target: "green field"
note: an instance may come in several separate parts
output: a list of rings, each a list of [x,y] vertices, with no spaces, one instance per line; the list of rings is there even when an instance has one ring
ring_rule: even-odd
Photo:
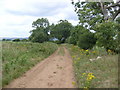
[[[51,55],[59,46],[61,49],[59,52],[60,55],[64,55],[63,48],[65,46],[67,47],[70,52],[71,56],[73,60],[74,71],[75,75],[76,81],[75,83],[73,82],[75,84],[80,88],[118,88],[118,54],[116,54],[110,50],[107,52],[104,48],[94,47],[93,49],[89,50],[80,49],[78,46],[75,46],[70,44],[58,45],[54,43],[49,42],[41,43],[22,42],[21,42],[3,42],[2,45],[2,66],[3,70],[2,85],[3,87],[8,84],[14,79],[19,77],[20,76],[32,67],[45,58]]]
[[[2,66],[3,70],[2,75],[3,73],[2,82],[2,86],[4,86],[8,84],[14,79],[19,77],[20,76],[32,67],[37,63],[41,61],[45,58],[52,54],[55,50],[57,50],[58,47],[57,44],[49,42],[41,43],[42,44],[38,43],[24,42],[2,42]]]
[[[75,75],[77,83],[77,86],[80,88],[118,88],[118,55],[113,53],[113,52],[109,50],[107,53],[104,48],[100,48],[96,47],[94,49],[90,50],[85,50],[81,49],[78,47],[73,45],[67,44],[67,46],[70,52],[73,59],[73,63]]]

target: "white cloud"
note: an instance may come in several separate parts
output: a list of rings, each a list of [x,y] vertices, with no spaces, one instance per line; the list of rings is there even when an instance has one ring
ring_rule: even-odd
[[[32,22],[38,19],[39,18],[48,18],[48,19],[51,24],[54,23],[56,24],[58,21],[62,19],[63,20],[65,19],[72,23],[74,25],[78,24],[77,16],[75,12],[74,11],[74,7],[71,3],[71,0],[0,0],[0,12],[1,10],[0,17],[0,37],[28,37],[30,34],[30,30],[32,30]],[[75,2],[79,0],[74,0]]]
[[[30,30],[32,30],[32,22],[38,19],[39,18],[49,18],[47,19],[51,22],[49,23],[56,23],[61,19],[66,19],[72,23],[74,25],[78,24],[77,23],[77,17],[74,11],[74,7],[71,4],[71,0],[1,0],[0,3],[0,11],[3,13],[0,13],[0,23],[1,27],[0,32],[0,37],[28,37],[30,34]]]

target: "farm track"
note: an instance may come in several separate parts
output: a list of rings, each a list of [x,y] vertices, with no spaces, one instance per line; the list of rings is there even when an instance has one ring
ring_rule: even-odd
[[[14,80],[10,84],[5,87],[6,88],[75,88],[75,86],[71,83],[74,82],[75,82],[74,74],[73,71],[72,60],[70,55],[68,51],[65,47],[60,47],[57,51],[47,58],[39,63],[31,69],[24,74],[19,78]],[[60,52],[62,49],[64,54],[60,54]]]

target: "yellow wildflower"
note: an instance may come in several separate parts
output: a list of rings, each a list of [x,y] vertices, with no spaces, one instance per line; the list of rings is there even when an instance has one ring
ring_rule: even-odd
[[[84,49],[81,49],[81,51],[84,51]]]
[[[85,51],[88,52],[88,50]]]
[[[89,73],[87,77],[87,80],[91,80],[96,77],[93,75],[91,74],[93,73]]]
[[[76,58],[79,60],[80,60],[80,58]]]
[[[110,54],[112,52],[109,48],[108,51]]]
[[[82,75],[85,75],[87,73],[82,73]]]
[[[75,58],[75,56],[71,56],[74,58]]]
[[[91,52],[94,53],[96,53],[96,51]]]
[[[74,85],[77,83],[73,82],[71,83]]]
[[[94,73],[90,73],[87,75],[92,75]]]

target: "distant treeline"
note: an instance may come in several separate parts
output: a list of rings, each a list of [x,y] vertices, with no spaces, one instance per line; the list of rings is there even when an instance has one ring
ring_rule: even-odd
[[[29,40],[33,42],[37,42],[42,43],[47,41],[51,41],[59,44],[64,43],[68,43],[72,44],[77,45],[81,48],[84,49],[91,49],[96,45],[100,47],[104,47],[107,51],[109,49],[114,51],[117,52],[119,51],[118,44],[118,36],[120,26],[119,23],[119,18],[115,21],[110,21],[99,23],[95,25],[94,26],[94,27],[89,28],[85,25],[79,24],[75,26],[74,26],[69,22],[66,20],[61,20],[56,24],[54,24],[50,25],[48,19],[46,18],[40,18],[42,19],[38,19],[32,23],[32,27],[35,28],[30,32],[31,34],[29,38]]]
[[[107,50],[111,50],[118,53],[119,51],[120,53],[119,47],[120,49],[120,17],[117,17],[118,13],[119,15],[120,8],[117,10],[115,10],[103,8],[100,9],[100,5],[102,5],[102,2],[89,2],[91,3],[85,2],[76,2],[78,3],[72,2],[73,6],[74,4],[76,14],[78,15],[79,23],[78,25],[74,26],[67,20],[59,20],[57,24],[50,24],[47,18],[40,18],[35,21],[34,20],[32,24],[33,30],[30,31],[31,34],[28,40],[28,41],[42,43],[47,41],[51,41],[59,44],[64,43],[68,43],[76,45],[83,49],[91,49],[95,46],[97,46],[105,48]],[[104,3],[103,1],[103,6],[110,6],[107,8],[109,8],[113,7],[109,5],[112,5],[116,7],[119,4],[113,4],[112,2]],[[105,15],[105,14],[103,11],[109,12],[110,14]],[[17,39],[15,40],[12,41],[21,41]],[[102,10],[103,9],[105,10]]]
[[[30,40],[26,39],[21,39],[17,38],[15,39],[2,39],[2,41],[11,41],[15,42],[24,41],[25,41],[25,42]]]

